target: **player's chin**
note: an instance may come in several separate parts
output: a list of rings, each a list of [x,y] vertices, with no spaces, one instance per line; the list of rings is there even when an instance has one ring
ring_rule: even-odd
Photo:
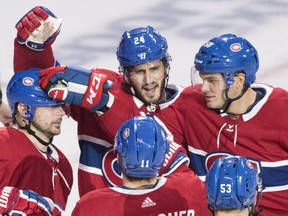
[[[54,124],[52,129],[51,132],[53,135],[59,135],[61,132],[61,125],[55,124],[57,125]]]
[[[56,136],[60,134],[61,133],[61,129],[55,129],[51,131],[51,135],[54,136]]]
[[[150,94],[150,93],[148,94],[144,94],[143,97],[145,102],[149,104],[153,103],[154,104],[158,104],[159,102],[160,97],[159,93]]]
[[[209,102],[206,103],[208,108],[211,109],[220,109],[223,107],[221,106],[217,103]]]
[[[146,97],[145,96],[144,101],[146,104],[152,104],[150,103],[154,104],[158,104],[159,102],[159,97]]]

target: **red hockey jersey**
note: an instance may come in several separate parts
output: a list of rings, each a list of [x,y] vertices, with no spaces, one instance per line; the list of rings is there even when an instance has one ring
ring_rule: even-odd
[[[232,119],[226,114],[219,115],[214,111],[207,108],[203,94],[196,92],[192,93],[191,87],[185,89],[181,98],[178,102],[176,108],[180,122],[184,128],[189,150],[189,155],[194,172],[204,179],[208,169],[217,158],[224,155],[235,154],[248,157],[253,164],[257,167],[264,186],[263,196],[260,201],[260,205],[264,210],[261,215],[268,216],[288,215],[288,115],[288,92],[279,88],[273,88],[267,85],[261,84],[253,84],[252,87],[255,91],[260,91],[264,95],[250,111],[242,115],[237,119]]]
[[[159,178],[158,183],[152,188],[142,190],[128,189],[124,187],[115,187],[102,189],[88,193],[79,200],[71,215],[73,216],[101,215],[110,216],[115,216],[113,215],[122,216],[122,215],[129,216],[170,216],[174,215],[191,216],[208,216],[212,215],[211,211],[206,207],[208,206],[206,198],[204,185],[199,178],[190,172],[191,173],[177,173],[169,175],[167,178],[163,177]]]
[[[93,69],[93,72],[98,73],[106,74],[113,83],[113,88],[109,90],[110,98],[108,106],[111,108],[103,114],[99,112],[94,113],[79,106],[71,105],[69,113],[78,124],[78,137],[80,148],[80,161],[78,173],[78,184],[80,197],[91,190],[104,188],[110,186],[120,185],[122,182],[120,168],[116,160],[116,155],[113,151],[114,138],[120,125],[125,121],[132,117],[146,113],[150,113],[158,117],[162,120],[173,135],[175,134],[174,141],[178,143],[183,143],[183,134],[173,109],[169,106],[177,100],[183,88],[178,86],[171,86],[166,89],[166,93],[169,100],[162,104],[157,105],[154,107],[147,106],[141,101],[125,90],[122,84],[124,82],[123,75],[113,71],[102,69]],[[34,51],[15,41],[14,48],[14,68],[15,72],[34,67],[45,68],[55,65],[55,61],[52,50],[50,46],[41,52]],[[170,153],[166,155],[166,160],[160,174],[168,175],[176,170],[179,172],[186,168],[176,169],[183,163],[189,163],[186,150],[180,145],[172,143]]]
[[[103,188],[109,186],[121,185],[122,183],[120,168],[116,160],[116,152],[113,151],[114,138],[120,125],[125,121],[134,116],[138,116],[148,112],[161,119],[165,124],[172,134],[181,134],[178,121],[176,117],[173,109],[168,108],[170,104],[177,100],[180,94],[183,89],[175,86],[167,88],[167,92],[171,94],[170,100],[166,102],[155,106],[155,111],[151,111],[152,108],[148,107],[136,97],[128,93],[123,87],[122,83],[124,80],[122,75],[108,70],[100,69],[95,69],[94,73],[105,73],[113,83],[113,87],[109,92],[112,99],[110,109],[104,113],[91,113],[90,111],[74,105],[70,105],[70,114],[78,123],[78,137],[81,151],[78,177],[80,196],[92,190]],[[169,154],[167,154],[163,169],[161,170],[161,174],[168,175],[177,169],[181,164],[189,162],[186,150],[180,145],[173,143]],[[180,143],[183,142],[178,137],[182,138],[183,136],[174,137],[174,140]]]
[[[68,196],[70,193],[73,181],[72,168],[66,157],[62,153],[60,150],[56,148],[53,144],[49,145],[49,152],[45,153],[40,151],[28,138],[28,137],[18,130],[12,127],[0,127],[0,144],[1,148],[0,161],[0,188],[7,186],[11,186],[25,190],[32,190],[45,197],[49,197],[54,201],[58,203],[65,209]]]

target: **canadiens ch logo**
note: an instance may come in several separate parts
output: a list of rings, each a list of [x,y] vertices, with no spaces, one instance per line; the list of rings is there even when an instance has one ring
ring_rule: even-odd
[[[125,128],[125,130],[123,132],[123,138],[126,139],[127,139],[127,138],[130,134],[130,129],[129,128]]]
[[[234,43],[230,45],[230,50],[233,52],[238,52],[242,50],[242,47],[240,43]]]
[[[34,79],[30,77],[24,77],[22,81],[23,85],[28,86],[32,86],[34,82]]]

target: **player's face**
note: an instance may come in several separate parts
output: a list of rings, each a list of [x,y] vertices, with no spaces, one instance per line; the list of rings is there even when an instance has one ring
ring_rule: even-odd
[[[224,79],[221,73],[200,73],[200,77],[202,78],[202,85],[201,90],[204,94],[207,106],[211,109],[220,109],[224,106],[225,102],[224,89],[225,91],[226,85]]]
[[[129,73],[129,81],[131,85],[135,91],[136,95],[144,102],[149,104],[152,103],[156,104],[160,102],[164,102],[165,98],[165,94],[163,94],[165,78],[166,78],[166,71],[164,66],[161,60],[158,60],[144,64],[138,65],[132,68],[130,68]]]
[[[35,131],[42,134],[48,138],[50,138],[56,135],[59,135],[61,131],[61,126],[62,118],[65,114],[61,106],[55,106],[51,107],[37,107],[32,121],[31,122],[31,129]]]

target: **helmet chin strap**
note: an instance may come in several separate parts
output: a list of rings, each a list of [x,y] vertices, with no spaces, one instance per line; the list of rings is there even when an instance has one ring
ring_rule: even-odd
[[[223,107],[222,108],[222,109],[217,110],[217,113],[222,114],[222,113],[226,113],[230,106],[232,102],[237,100],[241,98],[245,93],[248,89],[249,86],[246,84],[245,84],[242,90],[240,95],[235,98],[229,98],[228,94],[229,88],[225,89],[225,96],[227,99]]]
[[[52,143],[53,139],[53,137],[50,138],[48,142],[45,141],[38,136],[37,136],[35,131],[32,130],[30,126],[31,124],[30,120],[28,125],[27,123],[26,125],[26,122],[24,127],[22,126],[18,123],[17,123],[20,129],[28,130],[27,131],[28,133],[36,138],[42,145],[47,146]]]

